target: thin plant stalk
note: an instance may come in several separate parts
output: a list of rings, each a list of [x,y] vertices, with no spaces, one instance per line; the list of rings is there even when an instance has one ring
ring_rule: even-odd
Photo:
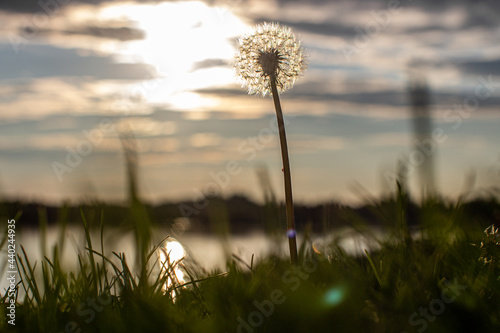
[[[287,228],[287,235],[289,243],[291,263],[296,264],[298,259],[297,250],[294,211],[292,195],[291,175],[283,115],[279,98],[279,93],[292,88],[295,81],[298,77],[307,67],[301,46],[293,34],[290,28],[274,23],[269,24],[265,23],[256,27],[255,32],[240,39],[235,61],[236,72],[243,80],[243,84],[247,86],[249,94],[260,94],[265,97],[270,92],[273,97],[278,123],[282,157],[285,189]]]
[[[274,76],[270,78],[270,84],[276,112],[279,131],[283,167],[285,192],[287,227],[287,233],[289,244],[291,263],[296,265],[297,261],[297,248],[295,224],[293,200],[292,192],[291,175],[286,135],[282,110],[276,83],[276,79]]]

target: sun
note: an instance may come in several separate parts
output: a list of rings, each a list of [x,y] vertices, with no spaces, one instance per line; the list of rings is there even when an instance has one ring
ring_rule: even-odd
[[[143,91],[145,100],[152,103],[164,103],[178,109],[197,109],[210,104],[200,96],[195,97],[193,91],[204,88],[232,84],[235,80],[232,70],[229,65],[224,66],[224,61],[228,63],[234,53],[234,47],[230,41],[249,28],[245,23],[226,9],[209,6],[205,3],[194,1],[187,2],[170,2],[153,5],[130,3],[104,6],[99,14],[101,18],[111,20],[121,19],[133,22],[136,28],[145,32],[145,39],[126,43],[116,53],[117,61],[130,62],[141,62],[152,65],[160,79],[161,84],[156,84],[154,89]],[[207,65],[215,61],[217,66]]]

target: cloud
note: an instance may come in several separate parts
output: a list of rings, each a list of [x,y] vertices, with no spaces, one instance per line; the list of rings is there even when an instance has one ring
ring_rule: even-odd
[[[320,136],[313,134],[304,134],[300,135],[290,135],[290,142],[293,146],[294,152],[298,153],[307,154],[315,153],[315,152],[323,150],[340,150],[344,149],[348,146],[348,142],[345,138],[328,135],[329,136]]]
[[[277,20],[301,32],[345,38],[355,37],[357,33],[353,27],[364,27],[366,23],[376,20],[373,13],[387,11],[389,6],[386,1],[361,0],[353,1],[346,0],[333,2],[326,0],[276,0],[274,4],[279,10],[270,14],[266,9],[255,4],[253,11],[248,9],[256,22]],[[442,1],[426,0],[414,1],[398,0],[390,3],[398,5],[397,10],[391,15],[389,24],[393,26],[408,23],[417,23],[404,12],[421,13],[425,21],[421,21],[418,25],[405,27],[402,32],[406,34],[410,33],[414,34],[441,31],[462,31],[476,27],[490,29],[500,26],[500,3],[492,1],[480,1],[474,0],[456,1],[448,0]],[[399,30],[390,28],[391,32]],[[301,16],[300,12],[307,13]]]
[[[201,69],[216,67],[224,67],[228,66],[228,61],[224,59],[208,59],[194,63],[192,67],[192,71],[195,71]]]
[[[500,75],[500,59],[494,59],[496,60],[473,61],[469,61],[458,65],[458,67],[463,69],[465,72],[469,73],[485,75]]]
[[[108,39],[113,39],[121,41],[125,41],[140,40],[145,38],[145,32],[139,29],[124,26],[120,27],[113,27],[91,26],[82,27],[71,29],[62,30],[61,33],[68,35],[78,35],[89,36]],[[49,32],[53,32],[54,31],[46,30]],[[39,33],[43,33],[43,31],[39,31]]]
[[[214,133],[196,133],[189,138],[190,145],[194,147],[218,146],[220,143],[222,139],[220,136]]]
[[[113,0],[38,0],[18,0],[14,1],[8,0],[0,0],[0,10],[11,12],[26,13],[44,13],[49,14],[54,11],[59,9],[67,5],[78,3],[97,5],[106,2]]]
[[[372,147],[389,147],[393,146],[398,147],[411,147],[413,143],[412,142],[413,137],[410,133],[402,132],[387,132],[385,133],[381,133],[367,136],[363,141],[363,144]]]
[[[132,100],[133,95],[126,94],[128,81],[123,82],[106,80],[102,81],[96,81],[86,77],[48,77],[46,78],[8,80],[0,81],[0,121],[9,123],[36,120],[52,115],[63,115],[80,116],[85,114],[90,115],[97,115],[101,118],[117,116],[145,114],[149,111],[148,107],[139,101]]]
[[[176,123],[172,121],[158,121],[153,119],[149,117],[128,117],[120,120],[117,125],[117,128],[123,131],[130,131],[136,137],[168,136],[176,133],[177,127]]]
[[[64,49],[46,45],[26,45],[22,52],[18,54],[13,53],[9,44],[0,45],[0,58],[2,59],[0,76],[0,80],[10,79],[31,78],[80,76],[83,77],[92,77],[96,79],[143,80],[147,77],[150,78],[155,75],[155,70],[150,65],[138,63],[116,63],[111,56],[100,56],[94,55],[82,56],[78,49]]]
[[[117,99],[130,109],[128,90],[152,75],[152,68],[142,63],[117,63],[116,59],[134,59],[121,53],[129,45],[144,43],[119,43],[154,37],[155,25],[142,25],[148,34],[136,28],[140,24],[117,17],[115,22],[95,14],[109,5],[120,5],[122,1],[86,0],[39,0],[44,4],[64,2],[69,5],[39,28],[16,55],[7,43],[9,34],[19,33],[39,13],[46,13],[37,0],[0,1],[1,18],[0,37],[6,44],[0,44],[0,145],[3,163],[9,162],[8,177],[12,188],[24,189],[25,193],[46,192],[47,185],[34,188],[32,184],[47,184],[39,175],[20,168],[46,168],[48,173],[44,179],[55,179],[49,164],[54,160],[64,161],[66,145],[74,147],[84,138],[82,130],[92,130],[105,117],[117,124],[128,122],[136,137],[145,177],[164,194],[185,192],[209,179],[207,175],[230,159],[244,162],[246,158],[238,152],[238,146],[249,138],[254,138],[275,119],[272,98],[251,97],[231,79],[226,60],[216,53],[201,54],[186,66],[191,71],[184,82],[165,77],[166,87],[175,87],[177,93],[170,95],[168,90],[158,90],[156,95],[167,95],[171,101],[180,96],[179,103],[164,104],[133,102],[134,116],[121,121],[123,113],[114,113]],[[490,157],[498,140],[498,116],[494,113],[500,104],[498,89],[492,97],[480,102],[480,108],[464,121],[458,132],[443,114],[475,91],[477,75],[495,75],[494,81],[500,81],[500,55],[498,49],[499,2],[475,0],[447,1],[423,0],[415,1],[401,0],[402,9],[363,46],[354,27],[363,29],[374,19],[371,11],[387,10],[387,1],[378,0],[339,1],[323,0],[206,0],[209,5],[226,8],[245,22],[277,21],[292,26],[311,56],[309,70],[293,89],[282,97],[291,149],[297,166],[297,177],[308,177],[303,193],[334,193],[324,179],[369,179],[371,172],[366,166],[381,161],[393,161],[401,150],[411,146],[412,141],[405,72],[408,61],[417,56],[428,62],[427,77],[431,88],[435,126],[443,128],[450,139],[443,146],[443,153],[451,147],[461,154],[470,153],[460,148],[467,142],[472,153],[482,149]],[[120,142],[114,133],[109,135],[82,166],[67,179],[77,179],[77,175],[88,171],[101,177],[116,189],[123,176],[113,168],[122,165]],[[273,140],[258,152],[257,159],[271,163],[280,177],[279,138],[273,134]],[[360,46],[359,52],[348,61],[341,49],[347,45]],[[463,156],[455,163],[443,162],[449,173],[468,157]],[[222,11],[214,24],[222,28],[227,16]],[[161,179],[170,174],[175,186],[163,186]],[[194,33],[198,34],[211,27],[205,21]],[[134,107],[146,105],[153,113],[143,113]],[[171,112],[175,105],[185,105],[181,112]],[[237,31],[225,30],[224,40]],[[126,3],[141,5],[146,1],[133,0]],[[329,165],[335,165],[336,173],[331,177]],[[106,4],[97,8],[81,4]],[[217,50],[219,46],[210,45],[206,50]],[[162,40],[154,45],[170,45]],[[113,155],[116,165],[109,162]]]
[[[330,36],[334,36],[347,38],[355,36],[356,32],[352,26],[340,23],[328,22],[321,23],[313,22],[305,22],[303,21],[299,22],[282,20],[281,23],[294,29],[300,32],[305,32],[322,35]],[[269,21],[268,19],[261,19],[258,21],[263,22]]]
[[[197,93],[204,94],[222,96],[220,97],[229,96],[245,96],[249,94],[244,89],[228,88],[227,89],[221,88],[207,88],[205,89],[201,89],[194,91]]]
[[[122,1],[110,0],[14,0],[16,1],[8,0],[0,0],[0,11],[23,13],[45,13],[49,14],[54,11],[58,11],[66,6],[78,4],[97,5],[116,2],[120,2]],[[179,0],[135,0],[135,2],[139,4],[150,3],[174,2]]]
[[[121,22],[109,21],[106,21],[99,23],[101,25],[92,25],[94,24],[76,26],[58,29],[59,28],[44,28],[31,25],[20,26],[18,36],[30,36],[36,33],[36,37],[60,35],[71,36],[87,36],[105,39],[117,40],[124,42],[145,39],[146,34],[143,30],[128,26],[134,24],[126,21]]]
[[[19,0],[15,1],[3,0],[0,3],[0,10],[11,12],[28,13],[34,13],[42,10],[42,8],[38,2],[39,1],[27,0]],[[42,2],[47,3],[45,2],[42,0]],[[60,5],[57,2],[55,3]]]

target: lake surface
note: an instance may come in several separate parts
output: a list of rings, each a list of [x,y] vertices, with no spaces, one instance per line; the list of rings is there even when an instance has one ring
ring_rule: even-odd
[[[224,270],[225,266],[224,244],[217,236],[188,232],[182,232],[168,228],[154,229],[153,238],[155,244],[159,244],[167,236],[173,237],[182,244],[187,254],[187,259],[194,261],[203,268],[209,271],[216,268]],[[262,232],[253,232],[243,235],[231,235],[228,239],[227,247],[231,253],[236,255],[249,265],[254,254],[254,261],[271,253],[288,254],[288,244],[285,238],[280,242],[269,238]],[[331,239],[336,238],[340,246],[350,253],[363,253],[364,250],[375,246],[374,242],[348,229],[342,229],[331,235],[311,235],[311,245],[315,251],[323,251]],[[134,266],[136,256],[134,236],[131,232],[125,232],[121,229],[106,228],[104,232],[103,242],[105,255],[109,258],[114,258],[112,252],[125,254],[130,267]],[[64,235],[65,241],[61,259],[64,269],[69,271],[77,269],[77,257],[86,247],[85,235],[81,226],[68,226]],[[37,270],[41,272],[40,263],[43,257],[41,233],[35,229],[18,229],[16,235],[16,250],[18,254],[22,254],[21,245],[24,248],[32,265],[38,261]],[[60,230],[56,227],[48,227],[46,235],[46,256],[52,260],[54,247],[60,240]],[[7,256],[7,251],[5,247],[0,255],[0,267],[2,271],[0,286],[2,293],[8,286],[5,267]],[[100,231],[92,232],[92,242],[94,250],[101,252],[101,242]],[[303,243],[303,235],[298,234],[298,245]]]

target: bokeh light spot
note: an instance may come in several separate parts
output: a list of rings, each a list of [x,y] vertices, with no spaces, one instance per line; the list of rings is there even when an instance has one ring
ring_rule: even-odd
[[[335,306],[341,303],[344,298],[344,290],[338,287],[336,287],[328,290],[325,295],[324,298],[325,303],[330,306]]]

